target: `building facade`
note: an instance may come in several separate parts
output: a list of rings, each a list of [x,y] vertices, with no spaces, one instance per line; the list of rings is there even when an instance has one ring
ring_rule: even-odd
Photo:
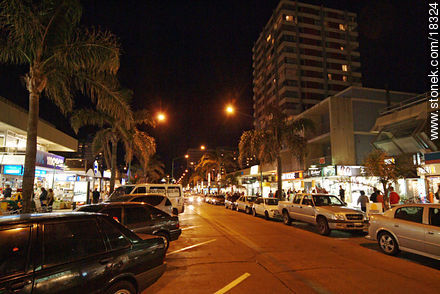
[[[360,59],[356,15],[355,13],[292,1],[281,0],[253,48],[253,73],[254,127],[260,127],[264,120],[264,109],[270,105],[278,105],[287,115],[296,115],[325,99],[328,95],[333,95],[351,85],[361,86]]]

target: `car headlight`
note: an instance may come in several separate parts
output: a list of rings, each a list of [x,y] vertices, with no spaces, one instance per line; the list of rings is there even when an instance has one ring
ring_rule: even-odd
[[[345,217],[343,213],[337,213],[332,217],[336,220],[345,220]]]

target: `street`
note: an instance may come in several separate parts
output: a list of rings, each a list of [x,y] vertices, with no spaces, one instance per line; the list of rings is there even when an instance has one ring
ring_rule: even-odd
[[[166,259],[167,269],[163,276],[142,293],[217,293],[286,293],[437,293],[440,286],[440,262],[408,253],[402,253],[396,257],[388,256],[380,252],[377,243],[365,239],[363,235],[359,235],[333,231],[329,237],[320,236],[312,226],[296,222],[289,226],[284,225],[281,221],[269,221],[240,212],[232,211],[221,206],[217,206],[202,203],[186,206],[185,212],[179,215],[181,227],[183,231],[179,240],[171,243]]]

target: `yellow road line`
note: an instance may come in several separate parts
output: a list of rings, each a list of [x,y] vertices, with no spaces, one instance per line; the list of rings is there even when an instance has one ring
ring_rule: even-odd
[[[215,294],[223,294],[227,292],[250,276],[250,274],[248,273],[246,273],[244,274],[227,285],[223,288],[214,293]]]
[[[174,254],[180,252],[190,249],[203,245],[216,241],[216,239],[214,239],[200,243],[190,246],[182,248],[183,249],[176,250],[167,254],[168,255]]]

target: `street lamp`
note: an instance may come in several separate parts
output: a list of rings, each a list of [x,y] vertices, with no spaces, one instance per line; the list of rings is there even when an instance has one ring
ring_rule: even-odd
[[[205,145],[201,145],[200,148],[201,150],[205,150],[206,149]]]
[[[157,114],[157,120],[160,122],[164,122],[166,119],[166,115],[164,113],[160,112]]]
[[[178,159],[184,158],[188,159],[189,157],[189,155],[187,154],[183,155],[185,156],[180,156],[172,159],[172,168],[171,177],[171,181],[173,181],[174,177],[173,178],[174,174],[174,161]]]
[[[225,109],[225,110],[227,114],[232,114],[230,115],[234,114],[235,110],[233,106],[231,105],[227,105]]]

